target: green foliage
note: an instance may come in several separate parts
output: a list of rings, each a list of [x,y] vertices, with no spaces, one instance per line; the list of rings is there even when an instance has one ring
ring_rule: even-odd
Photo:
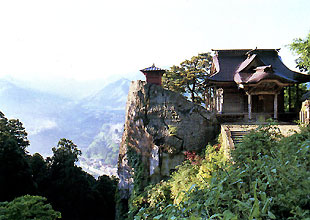
[[[186,163],[182,166],[178,167],[178,171],[173,174],[169,185],[170,185],[171,195],[171,199],[173,199],[175,203],[179,204],[186,196],[186,192],[190,189],[192,185],[197,184],[198,181],[199,183],[199,179],[197,179],[198,170],[199,168],[198,166],[194,166],[190,163]]]
[[[116,190],[117,180],[106,176],[101,176],[97,180],[77,166],[78,158],[82,153],[71,140],[61,139],[58,144],[53,150],[53,157],[45,159],[38,153],[31,156],[25,151],[29,143],[27,139],[27,134],[21,123],[17,120],[8,120],[0,111],[0,203],[0,219],[54,219],[59,216],[58,212],[54,212],[46,202],[46,197],[55,209],[61,211],[63,219],[115,219],[115,207],[114,194]],[[44,196],[45,198],[34,196],[29,196],[19,197],[27,194]],[[9,203],[9,202],[17,197],[19,198]]]
[[[298,111],[300,110],[301,106],[301,98],[304,94],[308,92],[307,85],[308,84],[298,84],[298,97],[297,94],[297,90],[296,86],[286,87],[284,89],[284,105],[285,111],[289,112],[289,111],[291,107],[291,111],[299,112]],[[291,94],[290,102],[289,100],[289,94]],[[289,106],[289,101],[290,103],[291,106]],[[290,93],[289,91],[290,89]]]
[[[5,145],[5,141],[12,142],[13,142],[18,146],[20,151],[24,153],[26,152],[26,148],[29,144],[29,142],[27,138],[27,134],[21,122],[17,119],[12,119],[8,120],[2,112],[0,112],[0,121],[1,141],[1,145]]]
[[[95,199],[91,205],[93,205],[89,211],[93,210],[93,211],[95,215],[93,215],[92,219],[109,219],[114,220],[115,218],[115,208],[116,204],[115,199],[115,195],[117,187],[118,181],[115,177],[111,177],[104,175],[103,176],[99,176],[92,188],[92,195]],[[90,219],[91,215],[86,213],[84,219]]]
[[[173,199],[171,197],[171,187],[169,182],[167,181],[161,181],[161,182],[155,185],[150,185],[146,187],[144,193],[141,194],[136,197],[132,200],[132,205],[130,211],[131,213],[133,207],[136,213],[136,216],[134,216],[134,219],[154,219],[159,211],[160,212],[161,212],[166,209],[166,207],[173,203]]]
[[[148,181],[146,178],[145,170],[141,154],[140,154],[133,148],[129,146],[127,146],[127,152],[128,164],[133,170],[133,177],[134,181],[133,183],[133,187],[129,201],[129,209],[130,211],[128,215],[128,219],[132,219],[138,210],[136,205],[134,201],[135,201],[137,197],[143,193]]]
[[[29,162],[32,172],[33,181],[35,182],[36,188],[36,194],[41,195],[43,195],[46,189],[49,185],[49,169],[48,164],[45,160],[39,153],[35,153],[35,154],[29,157]]]
[[[158,219],[170,219],[166,216],[171,216],[172,220],[174,215],[178,211],[179,207],[184,205],[183,201],[187,200],[192,192],[197,189],[202,189],[206,187],[212,173],[219,169],[223,169],[227,161],[225,158],[222,150],[218,151],[218,146],[208,146],[206,150],[204,160],[200,161],[200,157],[196,155],[195,158],[190,158],[184,162],[181,166],[177,167],[178,170],[171,175],[171,179],[167,181],[162,181],[158,184],[149,186],[145,189],[144,193],[140,195],[133,201],[135,206],[139,211],[135,218],[136,219],[145,219],[149,218]]]
[[[292,43],[288,45],[291,51],[292,50],[296,55],[300,56],[295,60],[297,64],[297,67],[302,71],[308,72],[310,68],[310,33],[308,33],[307,37],[304,39],[300,38],[294,39]]]
[[[170,137],[171,136],[173,136],[177,135],[177,132],[178,130],[176,126],[168,125],[168,129]]]
[[[10,202],[4,202],[0,203],[0,220],[11,220],[16,219],[21,220],[36,219],[53,220],[61,218],[61,213],[53,210],[52,206],[47,203],[47,199],[43,197],[39,196],[35,196],[25,195],[26,196],[19,197]]]
[[[63,165],[68,166],[74,166],[74,163],[78,161],[78,156],[82,155],[81,154],[81,152],[73,142],[64,138],[61,138],[57,145],[57,148],[52,148],[53,153],[53,157],[51,158],[51,162],[53,166]]]
[[[112,165],[116,167],[117,165],[118,157],[119,145],[119,141],[121,138],[122,131],[121,133],[122,127],[123,125],[119,126],[119,125],[106,124],[102,126],[100,133],[98,133],[92,142],[88,147],[84,155],[85,157],[95,159],[100,159],[104,165]]]
[[[262,219],[310,219],[310,213],[310,141],[310,128],[303,128],[301,132],[288,137],[282,137],[277,128],[270,127],[262,127],[246,136],[241,144],[236,145],[236,149],[232,154],[233,162],[227,161],[224,156],[222,150],[218,150],[217,146],[207,148],[204,161],[197,165],[186,162],[172,175],[170,180],[149,188],[140,198],[140,203],[136,203],[140,208],[134,219]]]
[[[134,186],[133,191],[138,194],[142,192],[143,191],[145,186],[143,183],[143,178],[144,168],[142,160],[142,156],[133,148],[128,146],[127,148],[127,152],[128,164],[133,170],[134,174]]]
[[[53,157],[48,160],[48,170],[49,174],[48,177],[49,183],[45,188],[44,192],[49,200],[62,214],[65,219],[96,219],[104,217],[107,219],[114,219],[114,207],[115,209],[114,195],[116,187],[116,180],[110,180],[110,178],[106,176],[99,177],[97,181],[90,175],[75,164],[78,160],[78,158],[81,154],[81,152],[71,140],[61,139],[58,144],[57,148],[53,148]]]
[[[163,76],[163,87],[170,90],[183,94],[185,96],[189,95],[189,99],[193,102],[200,104],[204,103],[204,99],[205,83],[207,74],[210,70],[212,61],[212,57],[210,53],[205,53],[201,54],[198,54],[198,56],[193,56],[190,60],[186,60],[181,63],[180,66],[172,66],[169,71],[166,72]]]
[[[27,139],[27,134],[22,124],[19,120],[8,120],[1,111],[0,114],[0,201],[9,201],[19,196],[24,195],[28,193],[33,193],[34,189],[34,184],[26,150],[26,148],[29,144],[29,141]]]

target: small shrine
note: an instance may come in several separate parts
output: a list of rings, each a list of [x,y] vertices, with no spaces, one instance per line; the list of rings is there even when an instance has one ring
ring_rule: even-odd
[[[144,69],[140,70],[146,77],[146,82],[150,84],[155,84],[161,86],[162,80],[162,76],[165,72],[165,70],[157,67],[153,64],[152,66]]]

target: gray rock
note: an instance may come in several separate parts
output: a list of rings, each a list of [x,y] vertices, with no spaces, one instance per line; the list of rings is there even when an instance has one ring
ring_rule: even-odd
[[[119,186],[123,198],[129,198],[132,187],[134,170],[129,166],[126,153],[129,146],[142,156],[145,173],[144,184],[155,183],[169,176],[171,172],[175,170],[175,167],[184,161],[184,151],[198,151],[203,150],[210,141],[214,139],[217,129],[217,123],[215,115],[209,112],[204,108],[189,101],[181,95],[171,91],[166,90],[159,86],[140,81],[136,81],[131,83],[127,101],[125,126],[119,153],[118,170],[120,181]]]

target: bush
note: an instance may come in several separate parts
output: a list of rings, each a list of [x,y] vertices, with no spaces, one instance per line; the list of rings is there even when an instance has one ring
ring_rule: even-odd
[[[3,220],[8,220],[17,219],[19,220],[36,219],[53,220],[61,218],[61,213],[53,210],[51,205],[46,202],[47,199],[43,197],[39,196],[35,196],[25,195],[26,196],[19,197],[10,202],[4,202],[0,203],[0,219]]]
[[[246,136],[241,144],[236,145],[236,149],[232,154],[232,161],[227,161],[222,151],[216,147],[207,146],[204,160],[198,165],[186,162],[172,175],[170,180],[148,189],[147,194],[155,194],[153,201],[147,199],[134,219],[184,219],[301,219],[310,219],[310,128],[303,128],[301,132],[288,137],[282,137],[277,129],[269,126],[260,128]],[[159,189],[165,185],[166,196],[161,196]],[[165,204],[164,207],[158,204]]]

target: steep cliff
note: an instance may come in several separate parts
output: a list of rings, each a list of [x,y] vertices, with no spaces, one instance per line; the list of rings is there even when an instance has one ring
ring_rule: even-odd
[[[120,180],[119,187],[121,199],[128,199],[132,190],[135,185],[139,184],[140,189],[151,182],[155,183],[169,176],[176,166],[182,163],[185,151],[199,151],[205,148],[208,142],[214,139],[217,127],[217,123],[214,115],[202,107],[186,100],[182,95],[166,90],[159,86],[140,81],[136,81],[131,83],[127,101],[125,126],[119,153],[118,172]]]

